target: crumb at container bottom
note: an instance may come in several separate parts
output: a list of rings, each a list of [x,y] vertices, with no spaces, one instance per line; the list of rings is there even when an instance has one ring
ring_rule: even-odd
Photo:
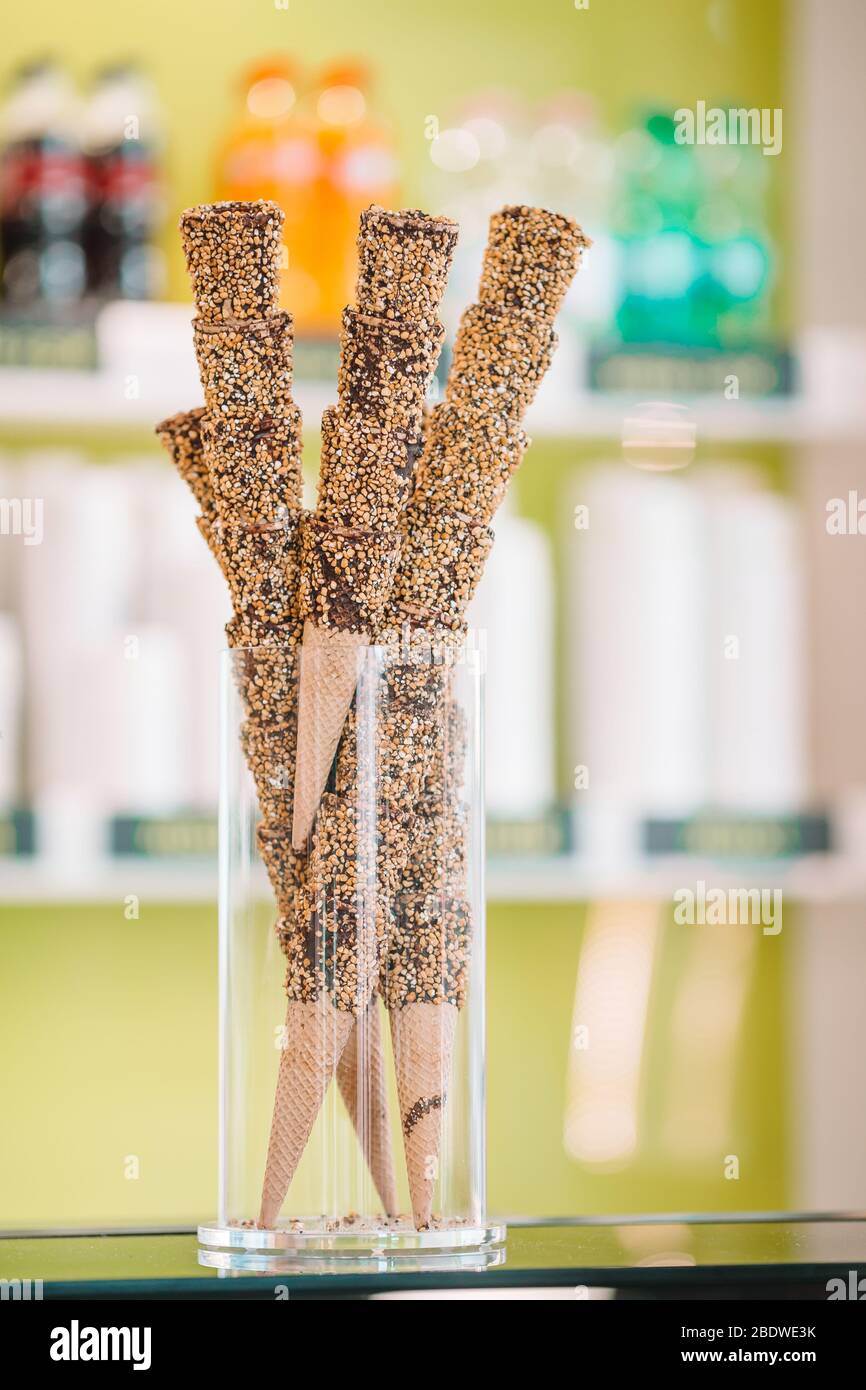
[[[221,684],[219,1197],[216,1217],[199,1228],[199,1262],[217,1269],[272,1273],[486,1268],[504,1260],[504,1228],[488,1219],[486,1209],[484,981],[483,643],[471,633],[459,649],[393,639],[389,647],[371,646],[364,657],[354,702],[306,857],[286,860],[286,885],[278,907],[274,894],[275,859],[264,865],[259,846],[281,841],[286,827],[271,821],[264,829],[256,790],[267,770],[252,772],[244,755],[247,706],[241,695],[250,659],[242,647],[224,653]],[[413,804],[401,799],[395,771],[409,756],[416,756],[425,773],[425,795]],[[305,1117],[310,1133],[291,1162],[284,1157]],[[284,687],[299,679],[299,662],[287,651]],[[284,1165],[281,1182],[273,1188],[274,1153]],[[311,1078],[318,1078],[318,1102],[310,1112]],[[295,1047],[299,1018],[306,1044]],[[278,1193],[268,1209],[262,1190]]]

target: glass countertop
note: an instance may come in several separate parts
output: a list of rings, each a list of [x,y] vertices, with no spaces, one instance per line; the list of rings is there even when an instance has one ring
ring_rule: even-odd
[[[0,1239],[0,1279],[42,1280],[44,1298],[275,1298],[277,1289],[291,1297],[342,1295],[361,1297],[424,1290],[486,1289],[488,1297],[520,1288],[558,1288],[571,1297],[655,1297],[676,1289],[680,1295],[736,1286],[804,1296],[822,1296],[828,1279],[866,1276],[866,1213],[832,1215],[682,1216],[569,1220],[539,1223],[517,1222],[509,1226],[503,1262],[489,1269],[414,1269],[410,1271],[312,1273],[295,1269],[252,1273],[201,1268],[195,1233],[10,1236]]]

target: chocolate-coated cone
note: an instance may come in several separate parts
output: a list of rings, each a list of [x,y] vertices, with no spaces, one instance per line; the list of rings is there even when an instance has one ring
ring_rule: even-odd
[[[414,1224],[418,1230],[426,1229],[430,1223],[434,1188],[438,1177],[444,1106],[446,1102],[458,1010],[453,1004],[412,1003],[390,1014],[400,1112]]]
[[[338,1062],[355,1022],[352,1013],[335,1009],[326,993],[314,1002],[288,1002],[285,1043],[281,1055],[258,1226],[266,1229],[274,1226]]]
[[[222,572],[225,573],[223,566],[223,557],[212,522],[203,515],[198,515],[196,519],[196,526],[207,545],[212,555],[216,560]]]
[[[395,1172],[388,1109],[384,1052],[378,1001],[374,996],[365,1014],[358,1019],[337,1066],[337,1080],[341,1095],[358,1137],[386,1216],[396,1216],[398,1208]]]
[[[302,866],[291,846],[291,827],[271,824],[258,826],[257,839],[260,856],[264,864],[281,915],[293,914],[295,906],[295,893],[302,880]]]
[[[298,726],[294,792],[293,845],[299,851],[305,847],[332,764],[357,683],[360,653],[370,640],[366,634],[322,628],[308,620],[304,628],[298,695]]]

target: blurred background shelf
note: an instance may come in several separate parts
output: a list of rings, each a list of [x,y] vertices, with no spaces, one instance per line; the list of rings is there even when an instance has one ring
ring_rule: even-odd
[[[0,367],[0,426],[35,432],[59,428],[148,432],[157,421],[202,399],[191,344],[191,307],[181,304],[117,302],[103,307],[95,322],[96,354],[101,365],[95,369]],[[807,337],[798,356],[808,377],[819,379],[815,389],[782,397],[725,399],[721,385],[716,395],[677,395],[677,401],[691,411],[699,441],[794,444],[866,437],[866,393],[843,388],[835,363],[848,362],[848,376],[862,369],[863,345],[825,334]],[[557,368],[543,385],[528,417],[528,429],[534,438],[620,439],[627,414],[648,392],[587,390],[584,354],[575,351],[564,370]],[[305,364],[337,355],[334,342],[297,343],[295,395],[309,430],[317,430],[322,411],[336,399],[336,371],[332,379],[305,374]]]
[[[866,904],[866,862],[835,856],[816,856],[781,864],[773,861],[728,867],[689,858],[656,864],[641,863],[597,866],[575,856],[518,862],[488,861],[486,879],[488,901],[492,903],[527,904],[584,904],[602,899],[633,900],[673,907],[675,893],[702,880],[714,888],[747,890],[779,888],[789,905]],[[131,855],[87,864],[74,869],[59,869],[37,859],[3,863],[4,899],[9,903],[116,903],[120,912],[128,895],[135,894],[144,912],[147,903],[206,903],[216,910],[217,864],[171,864],[148,862]],[[266,878],[260,875],[261,897],[268,898]]]

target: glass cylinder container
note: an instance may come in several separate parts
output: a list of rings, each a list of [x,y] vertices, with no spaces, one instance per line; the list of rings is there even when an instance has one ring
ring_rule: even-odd
[[[219,1212],[216,1223],[199,1229],[200,1261],[222,1269],[277,1270],[473,1267],[501,1262],[504,1228],[487,1222],[485,1203],[483,650],[473,636],[436,647],[413,632],[384,645],[341,650],[337,659],[293,644],[234,649],[224,654],[221,679]],[[318,809],[306,838],[295,816],[295,781]]]

